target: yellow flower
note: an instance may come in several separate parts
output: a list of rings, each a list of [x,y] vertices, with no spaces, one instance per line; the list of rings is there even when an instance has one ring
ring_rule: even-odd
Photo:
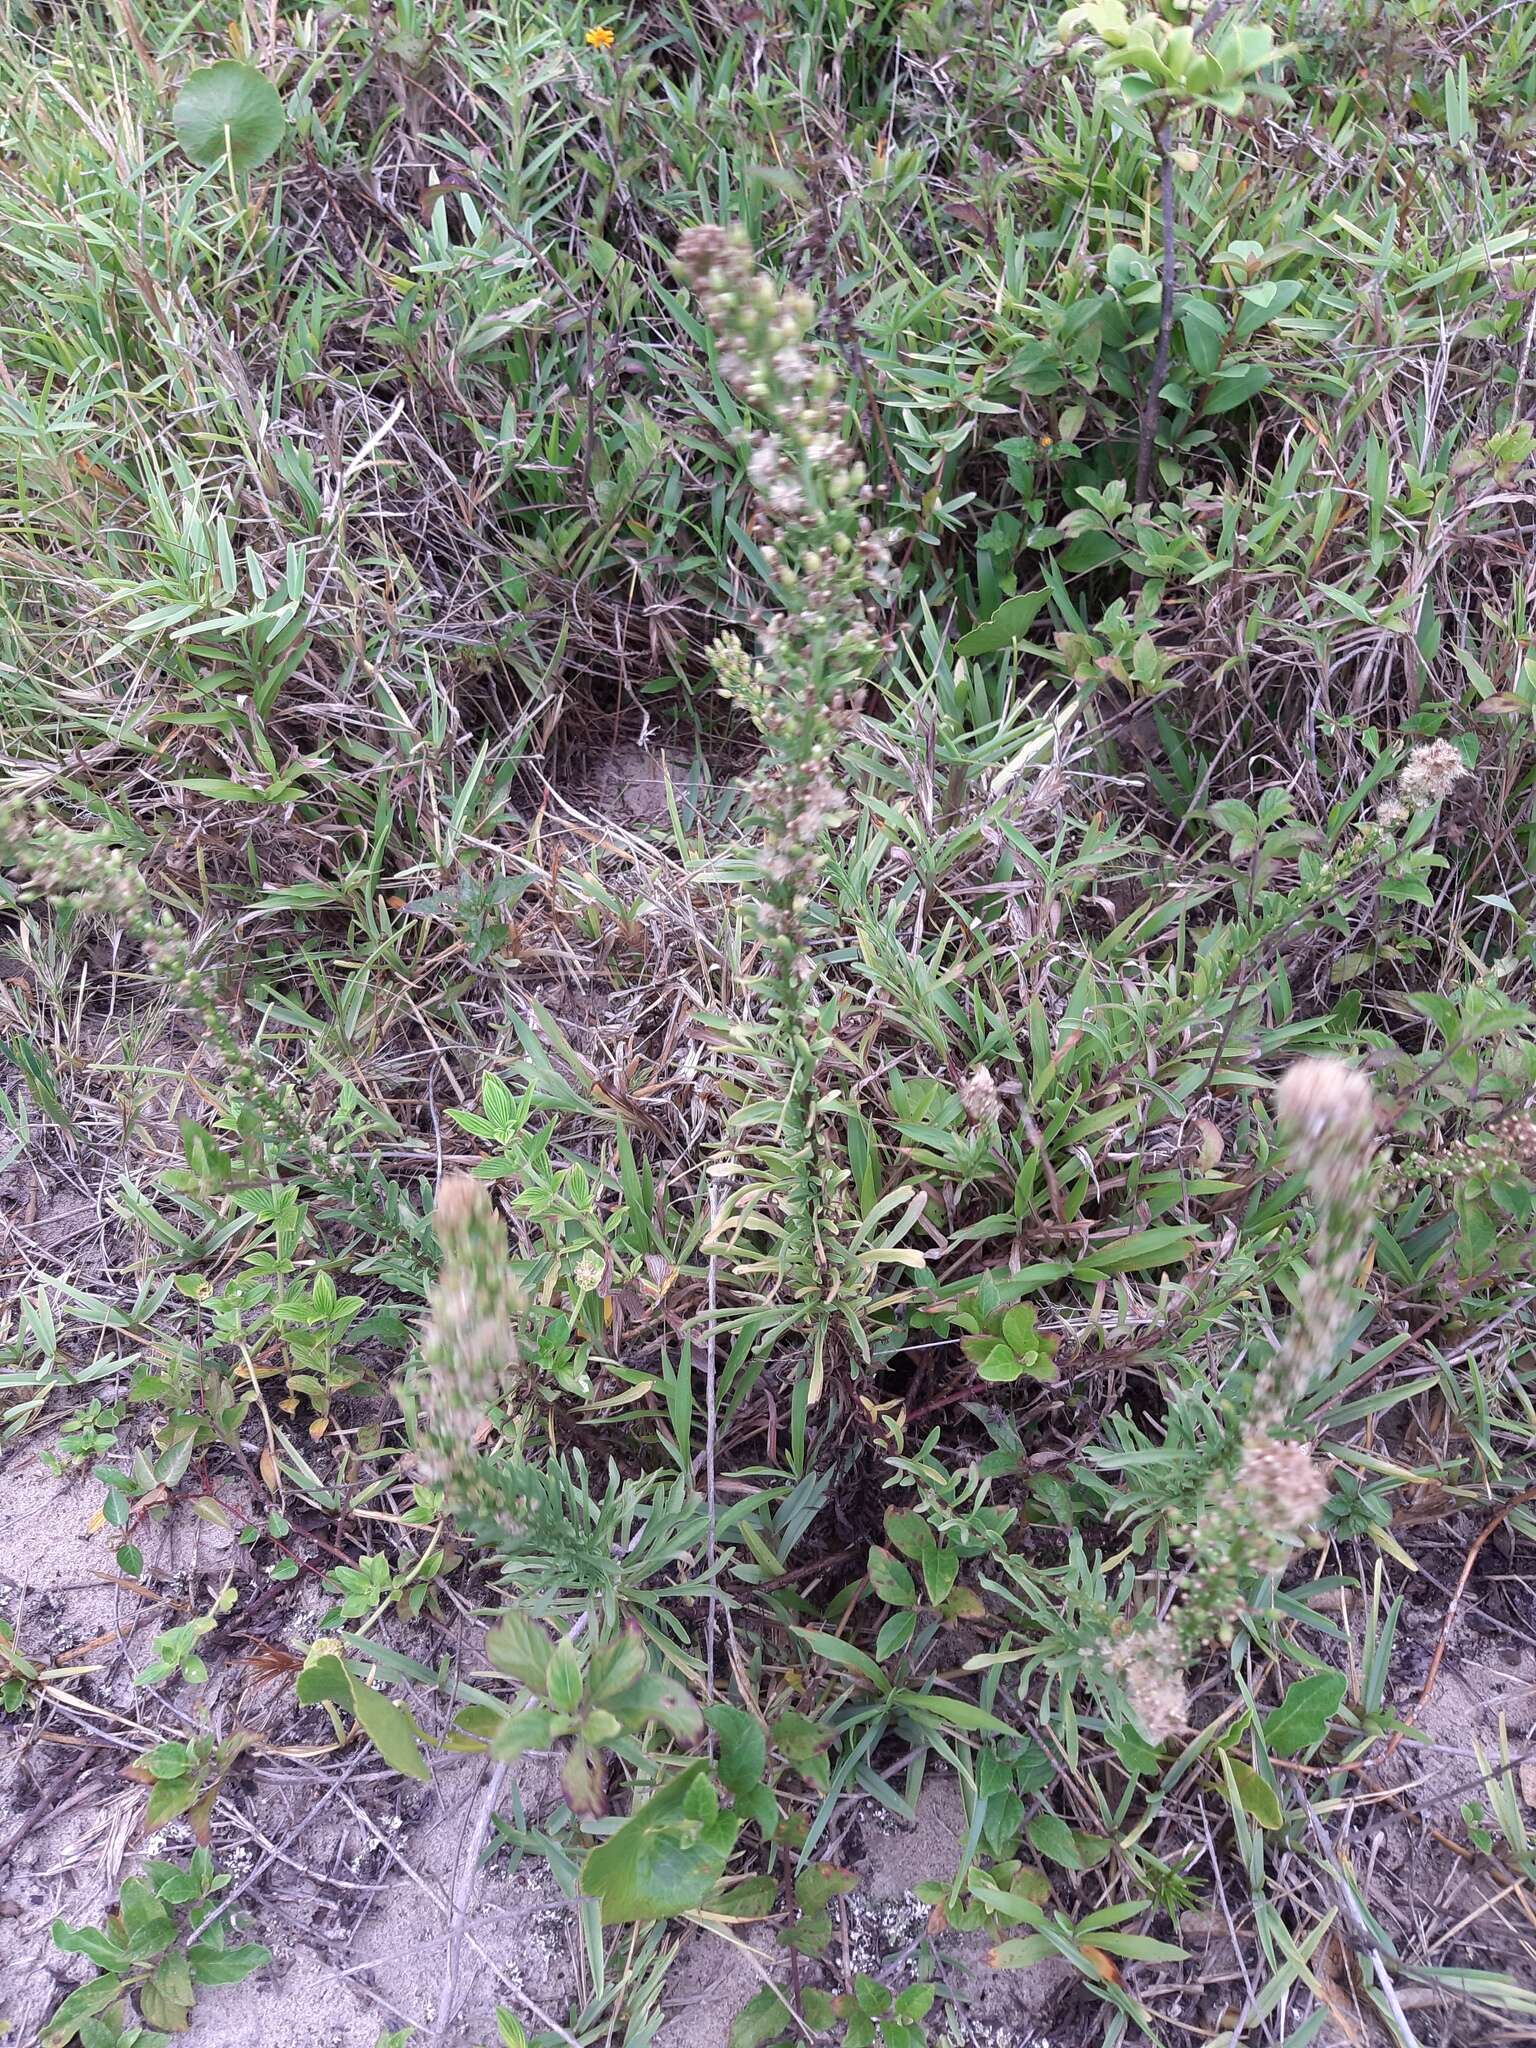
[[[605,50],[612,47],[615,41],[615,33],[611,28],[603,26],[589,28],[585,33],[584,41],[588,47],[599,50]]]

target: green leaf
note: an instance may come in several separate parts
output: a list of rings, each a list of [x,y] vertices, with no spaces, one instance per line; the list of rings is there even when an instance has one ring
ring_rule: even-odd
[[[824,1956],[831,1943],[834,1929],[828,1907],[832,1899],[853,1891],[859,1882],[856,1874],[830,1863],[819,1862],[807,1865],[798,1872],[794,1885],[797,1916],[791,1925],[778,1931],[778,1939],[785,1946],[799,1953],[811,1956]]]
[[[485,1646],[487,1657],[496,1670],[543,1696],[546,1691],[546,1676],[554,1646],[547,1632],[534,1621],[514,1609],[508,1609],[488,1633]]]
[[[146,1833],[153,1833],[169,1821],[184,1813],[197,1801],[201,1788],[200,1782],[195,1774],[177,1779],[159,1780],[151,1787],[145,1809],[144,1828]]]
[[[1199,376],[1206,377],[1215,371],[1220,361],[1222,345],[1227,332],[1227,322],[1216,308],[1197,298],[1186,298],[1180,304],[1179,324],[1187,356],[1192,367]]]
[[[734,1798],[740,1800],[762,1784],[766,1768],[766,1736],[757,1718],[742,1709],[723,1703],[708,1709],[705,1718],[717,1737],[719,1746],[717,1768],[720,1781]]]
[[[504,1082],[494,1075],[487,1074],[482,1081],[482,1105],[487,1119],[500,1134],[515,1131],[518,1110],[517,1100]]]
[[[1026,1826],[1027,1839],[1038,1854],[1068,1869],[1076,1870],[1082,1868],[1082,1859],[1071,1829],[1054,1813],[1046,1812],[1032,1818]]]
[[[859,1881],[857,1873],[828,1862],[815,1862],[802,1867],[795,1879],[795,1902],[802,1912],[811,1913],[824,1909],[831,1899],[848,1894],[856,1889]]]
[[[112,2005],[119,1995],[119,1980],[111,1975],[102,1975],[77,1988],[66,1997],[43,2027],[40,2039],[40,2048],[62,2048],[74,2039],[82,2023]]]
[[[971,1702],[940,1694],[903,1689],[891,1695],[891,1703],[917,1715],[960,1729],[1010,1736],[1016,1733],[1007,1723]]]
[[[136,1996],[141,2015],[148,2024],[165,2032],[181,2032],[186,2030],[194,1996],[192,1975],[188,1958],[174,1951],[164,1957],[148,1980],[138,1988]]]
[[[576,1714],[580,1706],[582,1689],[582,1669],[577,1650],[569,1641],[560,1641],[551,1655],[546,1673],[545,1694],[555,1711],[568,1715]]]
[[[1008,598],[996,609],[988,620],[963,635],[956,644],[956,652],[969,657],[1001,650],[1024,638],[1033,622],[1048,600],[1048,592],[1042,589],[1024,593]]]
[[[1107,1730],[1107,1740],[1129,1775],[1133,1777],[1145,1777],[1155,1775],[1159,1767],[1159,1758],[1157,1752],[1131,1723],[1127,1722]]]
[[[595,1703],[606,1706],[646,1674],[647,1662],[644,1640],[638,1629],[630,1625],[591,1652],[586,1673],[586,1692]]]
[[[864,1652],[857,1647],[827,1633],[797,1627],[793,1631],[813,1652],[829,1662],[856,1673],[867,1680],[879,1694],[885,1694],[888,1689],[887,1682],[878,1665]]]
[[[772,1986],[764,1986],[735,2014],[728,2031],[726,2048],[767,2048],[795,2031],[793,2014],[786,1999]]]
[[[162,1743],[145,1753],[139,1761],[139,1766],[149,1771],[152,1777],[158,1780],[179,1778],[186,1775],[193,1766],[190,1751],[185,1743],[173,1740]]]
[[[491,1737],[488,1753],[498,1761],[511,1761],[531,1750],[543,1750],[549,1747],[554,1738],[554,1717],[547,1709],[531,1707],[504,1717]]]
[[[582,1891],[599,1899],[602,1925],[663,1918],[699,1908],[722,1875],[740,1826],[735,1817],[715,1815],[715,1796],[706,1776],[708,1765],[701,1759],[689,1765],[624,1822],[616,1832],[590,1852],[583,1867]]]
[[[1240,1760],[1224,1754],[1222,1759],[1233,1797],[1262,1829],[1271,1830],[1279,1828],[1283,1821],[1283,1810],[1278,1794],[1252,1767]]]
[[[302,1706],[328,1701],[347,1707],[351,1707],[352,1695],[345,1667],[339,1657],[327,1653],[310,1662],[298,1673],[295,1683],[297,1699]]]
[[[975,1359],[978,1378],[990,1384],[1010,1384],[1028,1372],[1031,1361],[1019,1356],[1006,1342],[999,1340],[977,1340],[977,1349],[972,1350],[972,1340],[968,1340],[962,1348]]]
[[[1054,1782],[1057,1775],[1056,1767],[1045,1750],[1032,1739],[1025,1739],[1012,1761],[1011,1768],[1014,1784],[1019,1793],[1028,1794],[1041,1791]]]
[[[1131,1960],[1154,1962],[1172,1962],[1187,1959],[1189,1952],[1174,1944],[1148,1936],[1111,1930],[1092,1932],[1091,1944],[1107,1953]]]
[[[926,2017],[937,1997],[937,1987],[931,1984],[919,1983],[910,1986],[896,1997],[892,2010],[893,2017],[905,2021],[920,2020]]]
[[[823,1724],[815,1723],[797,1709],[787,1709],[771,1722],[771,1737],[774,1747],[783,1760],[824,1793],[828,1789],[829,1774],[825,1753],[835,1739],[835,1732]]]
[[[1002,1318],[1002,1333],[1005,1340],[1015,1352],[1026,1356],[1042,1347],[1033,1306],[1026,1304],[1019,1304],[1008,1310]]]
[[[131,1959],[126,1949],[110,1931],[93,1928],[75,1928],[57,1918],[52,1924],[51,1934],[54,1946],[63,1953],[83,1955],[100,1969],[121,1974],[129,1968]]]
[[[1269,1754],[1289,1758],[1321,1742],[1349,1687],[1345,1674],[1320,1671],[1291,1683],[1279,1704],[1266,1717],[1262,1725],[1263,1740]]]
[[[124,1880],[119,1894],[118,1907],[127,1952],[135,1961],[146,1961],[160,1954],[176,1937],[176,1925],[150,1884],[143,1878],[131,1877]]]
[[[1102,565],[1119,557],[1123,551],[1122,544],[1113,534],[1100,531],[1091,531],[1070,542],[1056,559],[1060,568],[1069,573],[1079,573]]]
[[[228,1949],[220,1949],[209,1943],[195,1943],[188,1949],[187,1960],[195,1981],[201,1985],[233,1984],[241,1981],[257,1969],[266,1966],[271,1960],[271,1953],[263,1944],[251,1943]]]
[[[891,1607],[910,1608],[918,1604],[917,1589],[911,1573],[907,1566],[889,1550],[875,1546],[868,1553],[868,1571],[871,1585],[878,1599]]]
[[[1213,376],[1200,409],[1202,415],[1207,417],[1233,410],[1267,387],[1272,380],[1273,371],[1267,363],[1248,363],[1219,370]]]
[[[915,1609],[901,1608],[892,1612],[882,1625],[877,1635],[874,1648],[877,1660],[883,1664],[887,1663],[902,1651],[912,1639],[916,1631],[918,1617]]]
[[[932,1533],[922,1516],[911,1510],[889,1510],[885,1517],[886,1534],[890,1543],[909,1559],[919,1559],[926,1545],[932,1543]]]
[[[892,1995],[888,1988],[866,1975],[860,1974],[855,1976],[853,1984],[854,2001],[859,2011],[871,2018],[880,2018],[890,2012],[892,2005]]]
[[[384,1695],[371,1687],[349,1668],[348,1672],[353,1710],[359,1723],[386,1762],[400,1773],[425,1782],[430,1780],[430,1773],[417,1745],[419,1731],[411,1716]]]
[[[781,1819],[777,1798],[767,1784],[760,1784],[741,1794],[736,1801],[736,1809],[744,1820],[752,1822],[766,1837],[771,1835]]]
[[[696,1701],[680,1681],[662,1674],[647,1672],[619,1694],[607,1694],[605,1705],[632,1731],[648,1720],[658,1720],[679,1743],[690,1744],[697,1740],[704,1727],[703,1715]]]
[[[479,1704],[472,1704],[461,1709],[452,1725],[451,1736],[457,1746],[468,1748],[476,1747],[494,1740],[510,1716],[494,1706]]]
[[[1188,1258],[1195,1238],[1188,1231],[1174,1226],[1156,1226],[1094,1247],[1088,1259],[1080,1262],[1072,1268],[1074,1278],[1095,1279],[1109,1274],[1180,1262]]]
[[[269,80],[251,65],[227,59],[191,73],[178,93],[171,118],[179,146],[192,161],[206,167],[227,163],[236,173],[251,170],[269,159],[282,141],[285,114],[278,93]]]
[[[712,1893],[704,1908],[708,1913],[736,1920],[760,1920],[774,1913],[779,1903],[779,1881],[776,1876],[761,1874],[736,1881],[725,1879]]]
[[[959,1569],[959,1558],[956,1552],[930,1544],[921,1554],[921,1566],[925,1592],[930,1605],[939,1606],[953,1590]]]
[[[1051,1942],[1043,1935],[1033,1934],[1027,1936],[1011,1938],[995,1944],[987,1953],[987,1963],[994,1969],[1019,1969],[1031,1967],[1056,1952]]]
[[[561,1764],[559,1779],[562,1792],[573,1813],[587,1817],[598,1817],[606,1812],[605,1775],[599,1754],[583,1740],[571,1744]]]
[[[171,2048],[166,2035],[137,2028],[128,2016],[126,2007],[120,2004],[103,2015],[83,2020],[79,2032],[80,2048]]]
[[[802,2008],[805,2019],[818,2034],[834,2032],[839,2023],[839,2006],[843,2003],[815,1986],[804,1986],[802,1992]]]

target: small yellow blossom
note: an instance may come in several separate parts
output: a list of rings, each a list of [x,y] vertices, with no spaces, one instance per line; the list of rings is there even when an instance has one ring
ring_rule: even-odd
[[[584,40],[588,47],[599,50],[611,49],[615,41],[615,31],[607,26],[596,26],[586,30]]]

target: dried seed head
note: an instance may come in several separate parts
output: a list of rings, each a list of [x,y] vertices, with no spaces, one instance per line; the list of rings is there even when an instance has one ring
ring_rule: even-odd
[[[444,1235],[459,1234],[479,1214],[490,1209],[490,1200],[485,1185],[465,1174],[454,1173],[446,1176],[438,1187],[434,1203],[433,1215],[434,1229],[441,1245]]]
[[[1000,1119],[1002,1104],[998,1089],[989,1069],[984,1064],[979,1064],[961,1083],[958,1092],[967,1118],[974,1125],[996,1125]]]
[[[1329,1494],[1325,1472],[1305,1444],[1260,1433],[1247,1437],[1234,1485],[1243,1499],[1245,1516],[1252,1526],[1288,1554],[1305,1532],[1320,1519]]]
[[[1287,1141],[1299,1150],[1322,1146],[1349,1145],[1363,1150],[1375,1132],[1374,1104],[1368,1079],[1341,1059],[1320,1056],[1296,1062],[1282,1078],[1277,1091],[1277,1117]]]
[[[1439,803],[1449,796],[1456,784],[1467,772],[1459,752],[1452,744],[1444,740],[1436,740],[1414,748],[1398,778],[1397,789],[1400,799],[1411,808],[1423,808]]]
[[[1489,1131],[1488,1136],[1501,1164],[1522,1169],[1536,1168],[1536,1121],[1526,1115],[1506,1119]]]
[[[1159,1624],[1134,1636],[1111,1651],[1109,1666],[1122,1680],[1134,1717],[1149,1741],[1156,1747],[1188,1731],[1188,1699],[1177,1640],[1169,1629]]]
[[[453,1488],[474,1469],[473,1431],[488,1409],[505,1397],[519,1361],[515,1320],[523,1304],[508,1261],[505,1231],[485,1184],[457,1172],[441,1181],[433,1208],[433,1227],[441,1254],[440,1270],[429,1295],[430,1315],[422,1346],[425,1380],[417,1456],[428,1476]]]

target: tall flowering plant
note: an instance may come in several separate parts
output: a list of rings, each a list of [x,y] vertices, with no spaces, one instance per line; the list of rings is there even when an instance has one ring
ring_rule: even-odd
[[[873,489],[845,434],[849,407],[836,370],[813,347],[813,304],[803,292],[782,287],[759,267],[741,231],[703,225],[682,235],[677,252],[680,273],[695,294],[712,332],[721,377],[755,418],[744,447],[762,557],[772,579],[772,602],[754,618],[755,648],[728,632],[713,642],[708,655],[722,691],[746,709],[764,739],[763,758],[748,790],[754,871],[744,905],[747,930],[759,949],[767,1031],[752,1044],[776,1123],[769,1189],[747,1189],[735,1219],[776,1223],[780,1260],[801,1303],[828,1303],[836,1296],[841,1172],[821,1122],[813,954],[809,915],[834,833],[848,815],[840,746],[885,645],[875,617],[891,596],[894,578],[889,543],[872,518]]]
[[[1237,1458],[1204,1500],[1188,1536],[1191,1566],[1169,1614],[1135,1621],[1110,1652],[1110,1667],[1123,1680],[1133,1712],[1150,1739],[1160,1742],[1178,1735],[1188,1724],[1184,1674],[1192,1659],[1213,1641],[1231,1641],[1252,1580],[1281,1571],[1323,1511],[1328,1491],[1325,1471],[1307,1444],[1289,1433],[1289,1418],[1299,1398],[1331,1367],[1354,1304],[1355,1280],[1371,1215],[1376,1122],[1370,1083],[1340,1059],[1304,1059],[1289,1070],[1277,1091],[1277,1123],[1289,1150],[1305,1169],[1318,1225],[1286,1338],[1255,1383]]]

